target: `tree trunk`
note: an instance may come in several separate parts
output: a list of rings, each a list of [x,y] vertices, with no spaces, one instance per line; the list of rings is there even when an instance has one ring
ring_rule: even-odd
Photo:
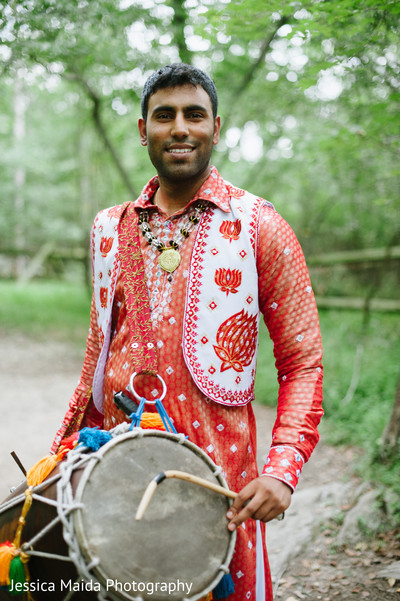
[[[92,117],[96,130],[103,142],[105,147],[109,153],[113,163],[121,177],[122,180],[132,200],[136,200],[138,194],[133,186],[128,173],[123,164],[119,156],[118,152],[110,138],[107,130],[102,118],[101,111],[101,100],[94,90],[82,76],[76,73],[66,72],[62,75],[65,79],[75,81],[79,84],[87,95],[91,100],[93,104],[92,111]]]
[[[396,451],[399,447],[400,439],[400,374],[397,385],[394,402],[389,420],[384,431],[382,439],[383,439],[382,451],[384,455],[389,455]]]
[[[237,89],[233,93],[229,109],[229,111],[225,117],[222,129],[225,131],[229,128],[231,120],[237,113],[237,106],[241,97],[247,90],[253,81],[258,70],[264,63],[266,55],[270,48],[271,44],[280,28],[289,21],[289,17],[283,15],[280,20],[275,25],[273,30],[267,35],[262,44],[258,58],[255,62],[249,65],[249,69],[243,78]]]
[[[15,247],[20,251],[23,247],[25,242],[24,237],[24,210],[25,206],[24,189],[26,178],[26,172],[25,167],[22,163],[17,163],[14,168],[14,200],[15,218],[14,235]],[[18,77],[15,79],[14,94],[14,119],[13,128],[14,146],[19,149],[25,136],[25,122],[26,98],[23,92],[22,81]],[[25,256],[16,256],[14,266],[14,276],[18,277],[23,272],[25,265]]]
[[[186,41],[185,28],[187,21],[187,12],[183,0],[171,0],[171,6],[175,12],[172,20],[171,29],[173,33],[174,42],[178,49],[179,56],[182,62],[188,64],[192,63],[193,52],[188,49]]]

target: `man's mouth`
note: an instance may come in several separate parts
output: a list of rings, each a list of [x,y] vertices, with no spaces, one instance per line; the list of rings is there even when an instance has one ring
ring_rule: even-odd
[[[167,149],[167,152],[173,154],[187,154],[191,153],[194,149],[193,147],[177,148],[173,147]]]

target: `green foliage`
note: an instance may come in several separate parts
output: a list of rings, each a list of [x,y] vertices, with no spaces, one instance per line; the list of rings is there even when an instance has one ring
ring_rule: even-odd
[[[388,421],[394,400],[400,365],[400,323],[397,315],[383,314],[373,314],[366,331],[362,323],[361,312],[331,311],[319,310],[324,350],[324,406],[325,414],[321,426],[325,442],[337,445],[339,454],[341,445],[351,445],[362,449],[357,465],[353,466],[363,479],[377,482],[389,492],[386,502],[388,515],[400,523],[400,481],[398,477],[400,462],[400,451],[388,456],[383,454],[381,437]],[[264,327],[261,334],[256,383],[256,400],[275,407],[278,389],[272,355],[272,344]],[[344,402],[354,374],[358,345],[363,346],[358,382],[353,395]]]
[[[338,442],[351,442],[356,445],[373,445],[381,436],[393,403],[398,376],[398,367],[400,363],[400,325],[397,315],[383,314],[373,314],[367,330],[363,329],[362,314],[358,312],[320,311],[321,328],[324,347],[324,383],[325,413],[328,418],[333,418],[338,427],[333,438]],[[354,395],[347,403],[343,402],[354,372],[356,351],[359,344],[363,348],[361,358],[360,375]]]
[[[41,282],[22,286],[11,282],[0,282],[0,296],[2,300],[0,304],[0,331],[25,334],[43,341],[50,338],[77,344],[82,348],[89,326],[90,299],[87,288],[68,282]]]
[[[277,372],[275,366],[275,362],[273,354],[273,346],[267,330],[263,322],[261,322],[260,329],[259,346],[257,367],[255,389],[255,399],[260,403],[275,407],[277,403],[278,391]]]
[[[360,312],[332,311],[320,310],[320,320],[324,351],[324,404],[325,416],[323,421],[328,423],[328,430],[324,433],[332,443],[343,444],[351,444],[371,449],[378,445],[389,416],[393,404],[400,360],[400,324],[397,315],[383,314],[374,314],[365,333]],[[264,326],[261,335],[256,384],[256,400],[275,407],[278,391],[271,342]],[[352,381],[358,345],[363,346],[358,383],[353,396],[347,402],[343,402]]]
[[[398,375],[398,366],[400,362],[400,324],[397,315],[374,313],[367,331],[363,331],[361,312],[319,310],[324,352],[324,402],[325,416],[339,426],[331,436],[331,440],[339,443],[368,444],[376,442],[380,437],[389,415],[393,402]],[[260,337],[259,357],[257,370],[256,397],[259,402],[275,406],[277,397],[276,371],[272,354],[272,345],[264,325]],[[360,378],[354,396],[347,404],[342,403],[352,379],[357,346],[363,344]]]
[[[0,167],[2,199],[6,218],[0,225],[1,245],[11,246],[16,229],[22,230],[25,245],[37,248],[48,235],[59,242],[85,240],[94,213],[100,208],[123,201],[138,193],[153,170],[136,132],[141,87],[150,70],[174,60],[194,61],[213,75],[219,90],[224,132],[213,161],[228,179],[270,199],[293,226],[307,253],[316,254],[322,250],[398,244],[400,227],[399,184],[400,55],[398,42],[399,14],[397,3],[347,0],[318,2],[314,0],[286,4],[275,0],[266,4],[258,0],[235,1],[181,0],[124,0],[118,4],[109,0],[78,1],[16,0],[0,4],[0,65],[3,73],[0,103]],[[14,103],[18,96],[26,102],[24,136],[17,137]],[[25,169],[24,185],[16,187],[16,168]],[[256,143],[260,146],[260,153],[248,153]],[[230,128],[236,128],[236,141],[232,141]],[[22,194],[23,211],[15,200]]]

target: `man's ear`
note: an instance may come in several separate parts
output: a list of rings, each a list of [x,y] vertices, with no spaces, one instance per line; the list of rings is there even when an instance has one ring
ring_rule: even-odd
[[[213,144],[215,145],[219,142],[220,136],[221,121],[220,116],[215,117],[214,128]]]
[[[147,146],[147,141],[146,124],[145,120],[143,118],[139,118],[138,122],[138,126],[140,137],[141,145],[143,146]]]

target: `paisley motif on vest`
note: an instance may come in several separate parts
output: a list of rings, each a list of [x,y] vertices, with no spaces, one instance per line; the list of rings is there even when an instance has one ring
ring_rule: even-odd
[[[228,405],[244,405],[254,399],[254,385],[259,329],[258,282],[256,262],[257,231],[260,211],[265,201],[243,190],[238,190],[227,183],[231,209],[229,213],[214,208],[204,214],[198,229],[193,249],[187,289],[183,339],[183,352],[186,364],[196,384],[203,393],[217,403]]]

